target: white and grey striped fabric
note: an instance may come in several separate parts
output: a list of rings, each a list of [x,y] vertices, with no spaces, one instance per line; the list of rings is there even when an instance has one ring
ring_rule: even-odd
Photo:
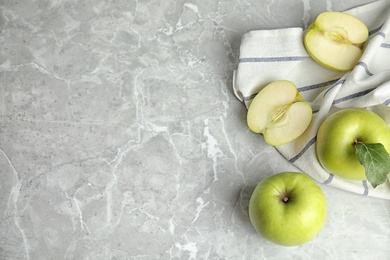
[[[349,72],[339,72],[327,69],[319,65],[310,58],[303,45],[303,36],[304,32],[302,28],[290,28],[274,30],[263,30],[251,31],[243,35],[240,48],[239,63],[233,77],[233,88],[236,96],[247,107],[261,88],[274,81],[282,79],[289,80],[295,83],[304,99],[310,103],[313,109],[313,119],[310,126],[304,134],[296,140],[288,144],[276,147],[279,152],[290,162],[317,181],[326,184],[359,194],[390,200],[390,185],[388,181],[374,189],[367,181],[351,181],[340,178],[325,171],[318,162],[315,151],[316,136],[319,127],[326,117],[338,110],[351,107],[363,107],[374,111],[384,118],[390,128],[390,2],[386,0],[381,0],[345,11],[360,18],[369,27],[370,35],[359,63]]]

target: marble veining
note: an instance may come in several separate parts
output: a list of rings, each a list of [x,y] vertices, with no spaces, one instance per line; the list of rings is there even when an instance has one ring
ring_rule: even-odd
[[[0,7],[0,259],[299,259],[386,259],[390,253],[390,203],[384,200],[369,198],[320,185],[327,198],[329,210],[326,225],[317,238],[305,245],[289,248],[274,245],[258,236],[250,224],[247,211],[250,195],[257,182],[280,171],[297,170],[259,136],[250,132],[245,123],[246,109],[232,94],[232,72],[236,68],[241,37],[248,30],[282,28],[296,26],[306,28],[320,12],[328,10],[343,10],[371,1],[251,0],[227,1],[168,0],[52,1],[2,0]]]

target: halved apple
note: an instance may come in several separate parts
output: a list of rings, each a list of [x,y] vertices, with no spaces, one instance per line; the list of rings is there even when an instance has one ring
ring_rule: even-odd
[[[275,146],[283,145],[296,139],[306,130],[309,125],[312,118],[312,109],[309,103],[306,102],[299,93],[295,84],[290,81],[284,80],[278,80],[264,87],[255,97],[248,108],[247,119],[248,126],[253,132],[263,134],[265,141],[269,144]]]
[[[362,54],[363,47],[368,38],[368,30],[366,25],[361,20],[350,14],[339,12],[323,12],[316,19],[309,27],[304,36],[304,44],[307,51],[314,60],[323,66],[334,70],[345,71],[351,70],[356,65]]]

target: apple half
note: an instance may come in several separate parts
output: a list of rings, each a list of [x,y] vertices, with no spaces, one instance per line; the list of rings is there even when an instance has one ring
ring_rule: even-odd
[[[309,103],[306,102],[299,93],[295,84],[290,81],[284,80],[279,80],[271,83],[263,88],[255,97],[248,108],[247,119],[248,126],[252,131],[263,135],[266,142],[271,145],[276,146],[282,145],[292,141],[299,137],[308,127],[312,118],[312,109]]]
[[[334,70],[345,71],[351,70],[357,63],[363,52],[363,47],[368,38],[369,33],[366,25],[361,20],[354,16],[346,13],[338,12],[325,12],[320,14],[307,30],[304,36],[304,44],[307,51],[314,60],[323,66]]]

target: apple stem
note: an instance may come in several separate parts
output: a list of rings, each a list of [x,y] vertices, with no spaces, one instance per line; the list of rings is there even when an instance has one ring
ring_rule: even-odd
[[[282,199],[284,203],[288,203],[286,202],[290,199],[286,196],[284,196],[283,199]]]

